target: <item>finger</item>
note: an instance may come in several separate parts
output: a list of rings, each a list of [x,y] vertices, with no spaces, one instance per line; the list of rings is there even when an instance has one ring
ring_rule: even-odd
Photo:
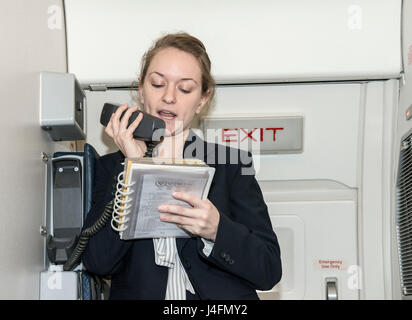
[[[160,220],[165,222],[172,223],[176,224],[177,226],[194,235],[203,236],[201,237],[209,238],[209,237],[205,232],[206,229],[207,231],[206,224],[204,223],[199,223],[199,221],[195,219],[171,214],[163,214],[160,216]]]
[[[114,135],[117,136],[119,131],[120,125],[120,121],[119,121],[121,114],[122,116],[123,111],[127,109],[128,108],[128,104],[124,104],[117,109],[111,121],[112,121],[112,126]]]
[[[113,138],[113,134],[112,121],[114,114],[114,112],[111,116],[111,117],[104,131],[112,138]]]
[[[181,200],[188,203],[189,204],[193,207],[197,207],[196,208],[205,206],[204,205],[203,200],[196,196],[196,195],[185,192],[173,192],[172,196],[176,199]]]
[[[183,216],[168,213],[166,214],[161,214],[160,216],[160,220],[165,222],[172,223],[173,223],[183,228],[192,227],[195,225],[196,221],[195,219]]]
[[[120,130],[122,131],[126,131],[128,126],[129,119],[132,113],[137,110],[137,107],[133,107],[131,108],[127,108],[127,110],[124,115],[120,121]]]
[[[192,225],[185,225],[176,223],[177,226],[181,229],[185,231],[190,234],[195,235],[196,235],[195,232],[196,228]]]
[[[111,127],[107,126],[104,130],[105,132],[109,137],[113,138],[113,129]]]
[[[132,123],[128,128],[127,130],[129,134],[133,135],[134,132],[139,125],[143,118],[143,114],[141,111],[138,116]],[[135,112],[137,110],[136,108]]]
[[[198,212],[192,209],[194,208],[189,208],[179,205],[165,204],[167,205],[160,205],[158,208],[159,212],[166,213],[170,213],[176,215],[178,215],[188,217],[192,217],[196,218],[198,216]]]

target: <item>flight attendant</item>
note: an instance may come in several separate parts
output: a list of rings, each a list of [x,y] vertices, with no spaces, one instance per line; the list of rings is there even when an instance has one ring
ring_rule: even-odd
[[[260,188],[255,178],[250,153],[216,144],[207,143],[190,129],[193,120],[206,112],[215,92],[215,82],[211,74],[211,64],[203,42],[185,32],[160,37],[143,57],[139,81],[140,106],[130,107],[123,105],[112,116],[105,130],[118,146],[119,151],[101,157],[96,162],[93,206],[86,219],[84,228],[91,226],[100,216],[105,206],[114,196],[114,179],[123,169],[122,163],[125,157],[132,158],[144,157],[147,148],[144,142],[132,137],[144,114],[140,114],[128,128],[128,120],[131,114],[138,109],[164,120],[166,125],[165,139],[155,149],[156,157],[199,158],[216,169],[208,198],[203,200],[189,193],[179,192],[172,196],[187,203],[190,207],[164,204],[158,207],[160,220],[176,224],[194,236],[190,238],[167,238],[120,240],[118,233],[108,224],[98,234],[91,238],[82,259],[87,271],[103,276],[111,275],[110,299],[259,299],[255,290],[270,290],[281,280],[281,259],[280,250]],[[126,110],[125,114],[120,121],[120,115]]]

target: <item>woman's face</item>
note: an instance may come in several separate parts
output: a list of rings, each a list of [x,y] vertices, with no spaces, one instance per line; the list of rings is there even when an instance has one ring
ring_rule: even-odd
[[[189,127],[194,115],[200,113],[208,98],[207,96],[202,96],[201,70],[195,57],[189,53],[173,48],[165,48],[160,51],[153,57],[146,74],[143,85],[139,91],[140,100],[145,112],[164,120],[166,124],[166,135],[174,135],[181,132]]]

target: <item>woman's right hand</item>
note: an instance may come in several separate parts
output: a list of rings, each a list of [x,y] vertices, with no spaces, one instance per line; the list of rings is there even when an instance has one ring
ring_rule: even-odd
[[[139,158],[143,157],[147,149],[144,141],[133,138],[133,133],[140,123],[143,117],[143,113],[140,113],[138,117],[127,127],[129,119],[132,113],[138,110],[138,106],[128,108],[128,104],[124,104],[117,109],[115,113],[113,113],[108,124],[105,129],[105,132],[113,139],[115,143],[119,148],[125,157],[130,158]],[[127,109],[127,111],[120,121],[121,114]]]

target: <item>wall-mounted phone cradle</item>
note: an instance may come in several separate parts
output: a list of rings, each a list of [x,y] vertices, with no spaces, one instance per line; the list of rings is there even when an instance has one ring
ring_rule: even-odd
[[[46,248],[49,261],[54,264],[64,264],[67,260],[77,243],[77,239],[80,234],[83,221],[83,188],[82,165],[83,157],[72,155],[65,155],[52,159],[51,168],[51,179],[48,191],[51,195],[50,215],[48,219],[49,224],[46,226],[51,229],[47,241]]]
[[[46,190],[47,190],[44,234],[46,235],[44,251],[44,269],[40,274],[40,299],[51,300],[76,300],[80,298],[79,288],[81,287],[79,281],[80,276],[77,271],[73,271],[63,272],[63,265],[67,260],[73,251],[78,239],[83,223],[83,196],[84,174],[83,155],[79,153],[63,153],[55,153],[52,159],[47,161],[47,181]],[[79,266],[79,271],[83,266]]]
[[[45,72],[40,72],[40,124],[43,130],[47,131],[54,141],[60,141],[83,140],[86,138],[86,98],[83,90],[74,75],[69,73]]]

